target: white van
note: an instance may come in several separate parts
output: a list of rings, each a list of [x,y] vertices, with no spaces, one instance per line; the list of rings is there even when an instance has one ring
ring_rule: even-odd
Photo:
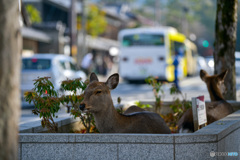
[[[34,55],[27,57],[22,57],[22,61],[21,82],[21,94],[22,106],[30,105],[25,101],[24,97],[24,93],[34,88],[34,84],[33,86],[34,81],[33,80],[38,78],[39,77],[51,77],[51,79],[50,79],[54,86],[55,90],[59,91],[60,90],[60,86],[62,81],[68,79],[80,78],[80,76],[84,82],[87,79],[86,74],[82,71],[77,71],[75,65],[76,67],[76,63],[75,63],[73,58],[69,56],[58,54],[34,54]]]

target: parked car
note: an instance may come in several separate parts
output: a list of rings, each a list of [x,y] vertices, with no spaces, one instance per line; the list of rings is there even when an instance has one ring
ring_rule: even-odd
[[[54,87],[57,91],[61,91],[60,90],[61,81],[68,79],[80,78],[81,77],[83,81],[86,80],[86,74],[82,71],[81,70],[77,71],[76,68],[76,64],[73,58],[69,56],[58,54],[35,54],[29,57],[22,57],[22,61],[21,82],[21,94],[22,106],[30,105],[24,99],[24,93],[34,88],[34,84],[33,86],[34,81],[33,80],[38,78],[39,77],[51,77],[51,82],[53,83]]]

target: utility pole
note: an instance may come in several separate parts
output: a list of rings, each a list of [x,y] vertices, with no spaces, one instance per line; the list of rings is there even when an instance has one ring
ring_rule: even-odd
[[[159,0],[155,0],[154,14],[154,24],[155,26],[159,26],[160,18],[161,15],[158,14],[162,14],[160,12]]]
[[[75,8],[76,0],[71,0],[71,3],[69,13],[69,21],[70,37],[70,55],[72,56],[76,56],[77,54],[77,37],[76,22],[76,12]]]
[[[182,11],[182,15],[183,13],[182,18],[182,31],[188,38],[189,36],[188,27],[189,29],[187,17],[186,15],[189,13],[189,8],[185,6],[183,6]]]
[[[78,68],[80,68],[81,62],[83,58],[86,53],[86,21],[85,4],[85,0],[81,0],[81,29],[79,33],[78,31],[78,47],[77,60],[77,64]]]

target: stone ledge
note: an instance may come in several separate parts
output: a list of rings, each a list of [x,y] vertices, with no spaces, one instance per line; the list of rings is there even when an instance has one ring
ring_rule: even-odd
[[[35,131],[40,130],[41,126],[31,129],[27,129],[27,133],[21,133],[25,131],[24,129],[20,134],[19,133],[20,137],[19,142],[53,142],[57,143],[62,142],[66,142],[89,143],[137,143],[162,144],[185,143],[206,143],[215,142],[225,137],[232,132],[240,127],[240,110],[232,114],[203,128],[199,130],[194,133],[176,134],[92,134],[60,133],[35,133]],[[59,124],[66,124],[67,122],[71,123],[73,121],[78,121],[74,119],[66,119],[59,122]],[[32,130],[34,133],[28,133]]]
[[[83,159],[104,159],[108,160],[139,159],[216,159],[220,157],[210,157],[210,151],[219,152],[238,152],[240,155],[240,110],[230,115],[201,129],[194,133],[184,134],[108,134],[65,134],[55,133],[57,134],[49,133],[19,133],[19,160],[48,159],[70,159],[74,160]],[[238,157],[234,157],[234,159],[240,159],[239,155]]]
[[[19,130],[20,133],[37,133],[47,131],[47,128],[43,128],[41,125],[41,121],[39,120],[40,121],[31,122],[24,124],[22,124]],[[56,124],[58,124],[58,128],[59,127],[72,123],[81,121],[79,119],[79,118],[74,119],[74,117],[73,119],[70,115],[66,118],[67,117],[62,118],[58,118],[54,119]]]
[[[197,134],[216,134],[218,136],[217,139],[218,140],[220,140],[225,137],[232,132],[240,128],[240,110],[239,110],[235,112],[218,121],[216,121],[209,125],[195,132]]]

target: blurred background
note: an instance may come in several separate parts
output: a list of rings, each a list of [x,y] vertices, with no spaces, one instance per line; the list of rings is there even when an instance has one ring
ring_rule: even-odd
[[[90,72],[94,72],[98,74],[102,80],[114,72],[119,72],[121,77],[120,89],[112,93],[120,94],[122,97],[126,91],[136,95],[151,89],[143,85],[139,87],[140,91],[131,92],[136,89],[136,85],[127,83],[137,80],[141,80],[151,75],[156,76],[161,80],[174,81],[174,67],[163,68],[154,64],[156,59],[165,66],[174,62],[178,50],[183,49],[182,54],[178,53],[181,57],[179,71],[178,75],[181,80],[180,85],[184,91],[194,90],[196,94],[203,90],[207,92],[205,86],[199,79],[198,75],[200,69],[205,69],[209,74],[213,74],[214,67],[213,52],[213,47],[215,36],[216,4],[216,0],[206,0],[202,1],[188,0],[123,0],[119,1],[109,0],[19,0],[22,4],[21,30],[23,38],[23,46],[22,55],[23,59],[22,76],[22,86],[21,84],[22,95],[33,87],[30,83],[42,72],[48,71],[47,75],[55,76],[57,86],[59,79],[80,77],[85,80]],[[159,52],[155,50],[159,45],[166,48],[159,56],[155,57],[148,53]],[[236,72],[239,76],[240,66],[240,53],[236,52]],[[141,41],[142,35],[160,36],[158,39],[162,38],[160,42],[155,42],[153,38],[145,37],[146,42]],[[55,62],[53,56],[46,56],[46,54],[65,56],[69,58],[56,58],[60,62]],[[48,70],[56,63],[60,64],[58,68],[52,70],[53,74]],[[236,44],[240,44],[240,31],[238,28]],[[165,71],[154,75],[153,68]],[[236,51],[240,51],[240,45],[236,45]],[[140,74],[143,76],[135,76],[131,79],[131,75],[136,75]],[[138,28],[145,28],[145,30],[133,30]],[[131,96],[127,95],[125,100],[129,100]],[[153,95],[149,91],[150,99]],[[142,96],[131,98],[138,99]],[[129,71],[126,75],[124,71]],[[42,59],[48,59],[46,62]],[[239,26],[240,20],[237,21]],[[195,86],[191,86],[194,82]],[[134,53],[128,56],[132,52]]]

